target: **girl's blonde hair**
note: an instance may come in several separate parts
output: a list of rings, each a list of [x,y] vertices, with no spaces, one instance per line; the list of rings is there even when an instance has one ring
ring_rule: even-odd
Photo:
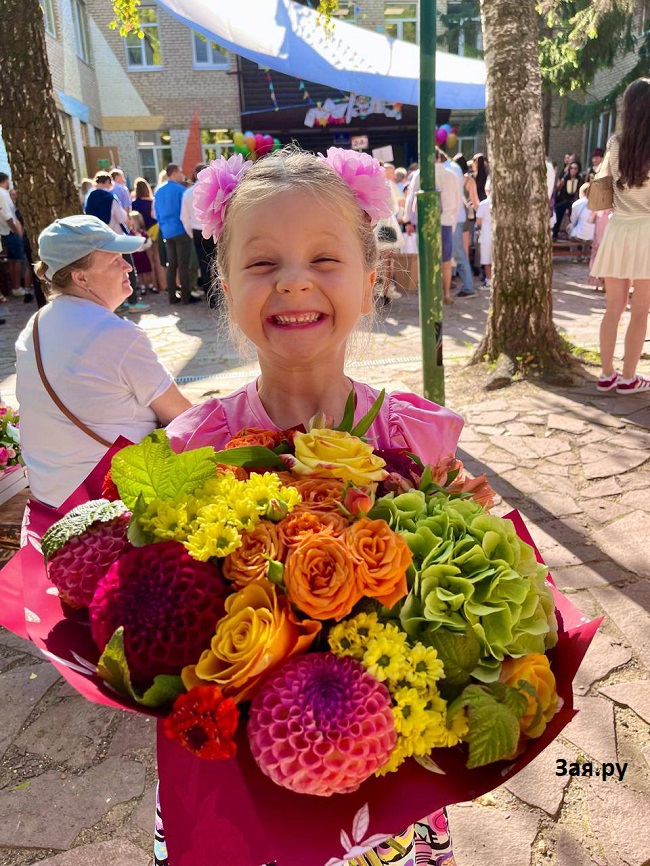
[[[139,211],[131,210],[129,215],[133,223],[137,226],[140,231],[144,231],[145,229],[144,219],[142,215]]]
[[[230,263],[229,257],[233,226],[239,215],[252,205],[270,199],[275,195],[287,191],[302,190],[311,192],[318,201],[319,205],[330,209],[333,219],[344,217],[356,234],[367,271],[375,269],[378,263],[378,250],[370,219],[360,206],[349,185],[321,159],[313,154],[301,150],[296,146],[288,146],[257,161],[240,182],[228,203],[223,228],[218,240],[216,262],[216,275],[219,282],[227,279]]]

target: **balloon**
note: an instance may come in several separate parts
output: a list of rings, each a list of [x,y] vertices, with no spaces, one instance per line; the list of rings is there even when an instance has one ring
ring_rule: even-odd
[[[448,134],[452,131],[452,127],[447,123],[443,124],[442,123],[441,129],[445,130]]]
[[[456,135],[458,135],[459,130],[458,129],[457,127],[452,127],[451,130],[452,133]]]
[[[243,132],[235,132],[233,135],[233,141],[235,146],[241,149],[245,144],[245,140]],[[242,152],[240,150],[236,152]]]
[[[251,154],[251,152],[247,145],[244,145],[244,146],[241,152],[242,154],[245,158],[249,158]]]
[[[255,135],[251,132],[245,132],[244,135],[245,143],[248,148],[252,153],[256,148],[256,142]]]
[[[255,150],[257,151],[258,155],[262,155],[264,151],[263,152],[264,144],[264,135],[259,133],[255,135]]]
[[[436,131],[435,136],[436,143],[440,146],[444,146],[447,139],[447,130],[441,128]]]
[[[244,152],[245,148],[245,144],[242,146],[238,145],[237,143],[233,143],[233,149],[236,154],[240,154]]]
[[[458,135],[452,132],[448,134],[446,144],[447,149],[452,150],[456,150],[458,143]]]
[[[281,141],[276,137],[277,138],[273,138],[273,151],[277,151],[275,150],[281,149],[282,145]]]
[[[274,148],[274,140],[272,136],[268,134],[263,136],[264,143],[263,146],[265,155],[272,152]]]

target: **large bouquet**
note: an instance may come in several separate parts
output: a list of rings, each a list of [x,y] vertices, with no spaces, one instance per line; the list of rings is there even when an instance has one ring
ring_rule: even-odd
[[[23,488],[27,486],[26,474],[21,454],[20,445],[19,417],[17,412],[7,405],[0,401],[0,504],[6,501]]]
[[[176,455],[161,430],[115,453],[101,498],[73,507],[45,532],[40,543],[48,579],[30,580],[26,631],[90,699],[159,714],[161,793],[171,861],[179,866],[212,861],[258,866],[263,860],[320,865],[343,844],[342,862],[354,858],[438,806],[484,793],[515,773],[547,745],[572,716],[571,681],[598,623],[589,623],[556,592],[517,515],[507,519],[488,514],[494,495],[485,478],[469,479],[453,456],[432,468],[405,450],[378,451],[363,439],[381,404],[354,428],[351,400],[338,430],[316,417],[309,431],[244,430],[219,453],[208,447]],[[38,563],[38,539],[34,534],[25,554]],[[226,858],[223,835],[228,836],[237,854]],[[291,823],[290,842],[282,839],[281,823]],[[307,817],[319,796],[318,821]],[[352,837],[338,831],[352,825]]]

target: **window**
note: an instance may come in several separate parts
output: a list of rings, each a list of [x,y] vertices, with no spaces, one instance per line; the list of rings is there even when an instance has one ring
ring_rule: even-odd
[[[55,18],[53,0],[41,0],[40,4],[43,12],[45,31],[53,36],[56,36]]]
[[[357,24],[360,12],[360,7],[353,2],[353,0],[339,0],[339,6],[333,13],[334,17],[338,19]]]
[[[194,67],[202,69],[229,69],[230,65],[227,50],[212,40],[209,41],[204,35],[196,31],[192,31]]]
[[[75,182],[79,183],[82,175],[79,162],[77,146],[72,117],[66,113],[59,111],[59,117],[64,136],[67,151],[70,153],[73,165]]]
[[[478,150],[476,137],[460,137],[457,146],[457,152],[462,153],[466,160],[469,162],[477,151]]]
[[[128,34],[125,39],[127,58],[127,68],[132,69],[158,69],[162,67],[157,15],[157,11],[152,8],[143,8],[139,10],[140,25],[144,35],[142,39],[133,33]]]
[[[101,129],[97,127],[94,127],[95,146],[103,146],[103,134]]]
[[[385,5],[384,11],[385,21],[384,31],[387,36],[413,43],[419,42],[418,9],[418,3],[403,3],[390,0]]]
[[[449,2],[446,15],[454,21],[448,25],[447,39],[448,51],[461,56],[476,57],[482,56],[483,48],[481,23],[480,16],[471,14],[475,11],[473,4],[462,2]]]
[[[158,176],[172,160],[171,138],[169,131],[149,131],[137,133],[140,173],[154,188],[158,183]]]
[[[584,164],[591,165],[591,157],[593,150],[597,147],[605,148],[608,140],[613,133],[615,128],[615,110],[614,107],[605,111],[600,115],[591,119],[587,126],[586,133],[586,148]]]
[[[201,134],[203,161],[207,163],[218,158],[221,154],[228,158],[232,153],[233,142],[228,130],[224,129],[202,129]]]
[[[71,0],[71,6],[75,38],[76,52],[79,58],[89,64],[90,62],[90,44],[85,3],[81,0]]]

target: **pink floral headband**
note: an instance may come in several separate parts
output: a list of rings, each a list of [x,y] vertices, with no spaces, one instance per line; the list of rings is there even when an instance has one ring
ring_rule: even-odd
[[[240,153],[227,159],[223,156],[212,162],[198,174],[193,197],[194,214],[201,225],[204,238],[212,238],[216,241],[222,232],[227,205],[237,186],[253,165],[253,161],[246,161]],[[390,189],[385,178],[384,170],[378,161],[367,154],[340,148],[333,147],[328,149],[326,156],[317,155],[348,183],[360,206],[368,215],[373,223],[390,216],[393,212]]]

